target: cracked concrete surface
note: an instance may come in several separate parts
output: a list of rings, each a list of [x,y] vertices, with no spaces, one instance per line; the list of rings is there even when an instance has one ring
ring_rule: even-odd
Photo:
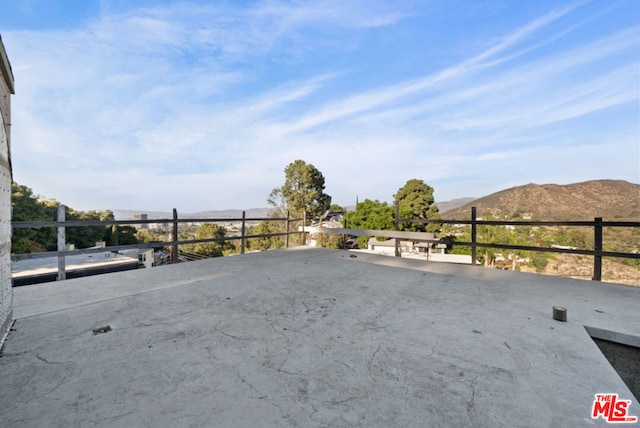
[[[640,288],[371,255],[333,250],[301,248],[244,255],[18,288],[15,292],[14,311],[17,321],[0,358],[0,427],[73,426],[355,426],[434,426],[605,426],[604,420],[590,418],[594,394],[612,392],[633,401],[629,413],[640,416],[640,406],[586,332],[584,325],[630,337],[640,337]],[[568,308],[568,323],[551,319],[554,304]],[[96,335],[93,330],[108,326],[112,330]]]

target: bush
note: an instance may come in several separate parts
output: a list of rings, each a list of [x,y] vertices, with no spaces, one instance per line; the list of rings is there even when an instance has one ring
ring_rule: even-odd
[[[543,253],[538,252],[533,254],[532,258],[531,258],[533,266],[535,267],[537,272],[541,272],[544,270],[548,263],[549,259],[548,255],[545,253]]]

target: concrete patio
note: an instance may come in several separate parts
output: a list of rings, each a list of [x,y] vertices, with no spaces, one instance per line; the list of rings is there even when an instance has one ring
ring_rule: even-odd
[[[617,393],[621,399],[632,400],[628,414],[640,417],[640,405],[589,335],[585,325],[602,337],[640,347],[640,287],[594,282],[325,249],[297,248],[229,257],[16,288],[14,302],[15,323],[0,357],[0,427],[134,427],[218,426],[223,427],[317,426],[374,427],[546,427],[607,426],[605,420],[590,418],[596,393]],[[567,323],[551,318],[554,304],[568,309]]]

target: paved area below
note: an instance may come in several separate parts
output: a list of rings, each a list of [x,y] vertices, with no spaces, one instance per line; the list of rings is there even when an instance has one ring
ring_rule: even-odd
[[[630,401],[629,415],[640,416],[640,405],[589,335],[640,346],[640,287],[635,287],[333,250],[298,248],[243,255],[16,288],[14,299],[15,324],[0,357],[0,427],[112,427],[117,426],[342,427],[484,427],[607,426],[606,420],[590,418],[596,393],[614,393]],[[568,322],[552,320],[554,304],[568,309]]]
[[[81,255],[67,256],[65,259],[67,278],[75,278],[104,273],[128,270],[137,269],[138,265],[137,250],[133,250],[133,257],[107,252]],[[47,258],[27,259],[11,263],[12,279],[14,287],[41,283],[46,282],[55,281],[58,275],[58,257],[45,257]]]

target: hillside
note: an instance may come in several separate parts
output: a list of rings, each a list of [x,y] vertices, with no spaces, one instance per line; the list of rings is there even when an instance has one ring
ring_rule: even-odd
[[[472,197],[468,197],[466,198],[462,198],[450,200],[451,201],[437,202],[435,203],[438,208],[440,214],[450,211],[468,204],[476,199]]]
[[[521,272],[539,273],[547,275],[570,277],[580,279],[590,280],[593,275],[593,257],[580,256],[565,254],[555,254],[543,270],[538,272],[535,267],[529,267],[525,265],[518,266]],[[640,286],[640,270],[632,266],[626,265],[615,260],[604,258],[602,263],[602,280],[605,281]]]
[[[468,219],[470,215],[472,206],[476,206],[478,216],[488,216],[498,218],[517,218],[529,213],[533,219],[552,221],[567,220],[592,220],[596,217],[601,217],[606,220],[629,220],[636,221],[640,220],[640,185],[620,180],[597,180],[565,185],[547,184],[539,185],[534,183],[508,189],[477,199],[460,207],[446,212],[446,219]]]

